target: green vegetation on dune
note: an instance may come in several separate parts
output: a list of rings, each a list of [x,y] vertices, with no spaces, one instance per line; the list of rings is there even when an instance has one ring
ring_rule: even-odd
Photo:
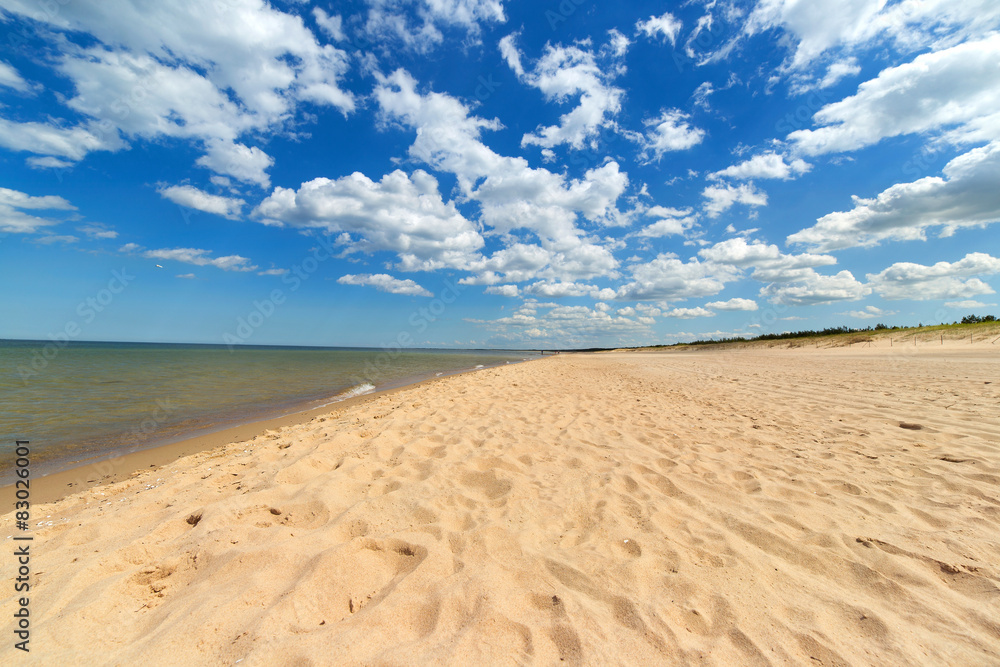
[[[916,327],[889,326],[881,323],[869,327],[855,328],[844,326],[813,330],[763,334],[752,337],[729,337],[701,340],[684,343],[644,346],[640,349],[698,346],[732,343],[745,343],[779,341],[793,342],[798,339],[828,339],[831,346],[844,345],[861,342],[867,342],[896,333],[903,333],[906,339],[926,333],[941,332],[945,338],[958,339],[981,333],[985,335],[989,332],[1000,334],[1000,321],[993,315],[980,316],[969,315],[954,323],[925,326],[919,323]]]

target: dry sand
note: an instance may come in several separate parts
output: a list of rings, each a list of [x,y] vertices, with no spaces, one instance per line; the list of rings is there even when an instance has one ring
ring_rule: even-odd
[[[562,355],[410,387],[289,426],[33,509],[34,528],[31,658],[53,664],[350,664],[354,665],[495,664],[1000,664],[1000,351],[987,345],[910,351],[865,349]],[[9,580],[3,587],[3,610],[15,608]],[[2,660],[15,657],[9,633]]]

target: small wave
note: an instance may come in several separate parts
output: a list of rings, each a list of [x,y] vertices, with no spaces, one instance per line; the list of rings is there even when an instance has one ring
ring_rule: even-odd
[[[363,384],[354,386],[342,393],[337,395],[337,399],[341,400],[356,397],[374,392],[376,388],[372,383],[365,383]]]
[[[480,369],[486,367],[483,365],[478,365],[474,368],[476,369]]]

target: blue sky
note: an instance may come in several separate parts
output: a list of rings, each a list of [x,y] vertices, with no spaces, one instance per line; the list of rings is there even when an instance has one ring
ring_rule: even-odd
[[[992,224],[1000,220],[1000,9],[993,0],[848,0],[832,12],[820,1],[637,3],[370,0],[346,3],[179,2],[0,0],[0,280],[0,337],[264,344],[484,347],[631,345],[824,327],[951,321],[970,313],[996,313],[1000,250]]]

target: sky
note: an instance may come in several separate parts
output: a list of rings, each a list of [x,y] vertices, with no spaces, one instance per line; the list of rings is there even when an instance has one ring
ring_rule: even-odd
[[[835,13],[821,0],[634,2],[463,0],[274,1],[0,0],[0,333],[0,338],[354,346],[538,348],[658,344],[838,326],[911,325],[954,321],[968,314],[998,313],[1000,186],[1000,4],[993,0],[844,0]]]

